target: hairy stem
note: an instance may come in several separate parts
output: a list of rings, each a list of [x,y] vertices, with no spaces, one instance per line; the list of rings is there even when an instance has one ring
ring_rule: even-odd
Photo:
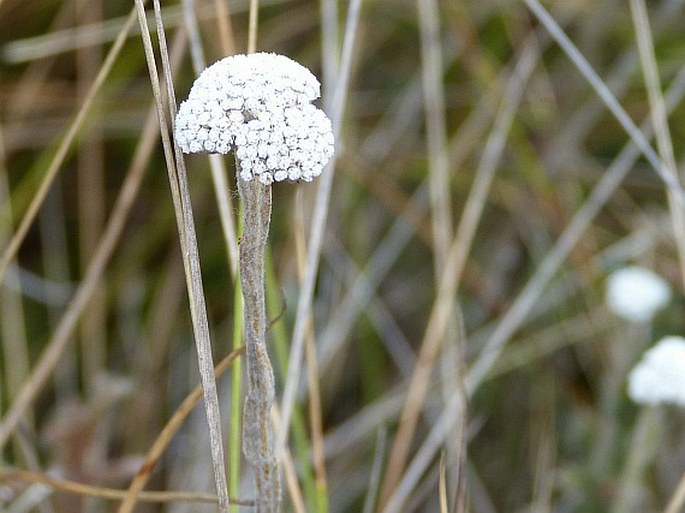
[[[253,467],[255,475],[256,493],[255,504],[257,513],[277,513],[280,509],[280,479],[273,450],[273,436],[270,414],[274,399],[274,377],[265,342],[266,322],[264,291],[264,259],[271,214],[271,186],[261,184],[257,179],[247,182],[238,178],[238,189],[243,205],[243,232],[240,244],[240,275],[244,305],[244,326],[246,353],[247,383],[243,417],[243,451],[247,460]]]

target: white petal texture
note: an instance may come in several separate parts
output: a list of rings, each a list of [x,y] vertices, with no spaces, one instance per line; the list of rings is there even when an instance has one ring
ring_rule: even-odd
[[[248,55],[235,55],[222,59],[204,70],[193,84],[188,97],[180,106],[175,120],[175,138],[184,153],[227,153],[234,149],[240,178],[247,181],[256,179],[265,184],[286,180],[296,181],[300,180],[309,181],[320,174],[333,153],[334,141],[331,124],[325,113],[310,103],[320,96],[320,83],[308,69],[285,56],[267,53],[256,53]]]

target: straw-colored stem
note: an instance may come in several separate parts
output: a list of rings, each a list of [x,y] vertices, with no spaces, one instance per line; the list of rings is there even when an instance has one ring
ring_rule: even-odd
[[[250,0],[249,5],[248,37],[247,54],[256,52],[257,42],[258,13],[259,9],[259,0]]]
[[[85,270],[95,251],[105,220],[105,159],[102,129],[95,125],[89,127],[89,137],[79,149],[78,160],[78,175],[79,187],[88,194],[79,194],[79,237],[81,268]],[[95,389],[91,388],[98,373],[105,367],[106,353],[106,321],[107,301],[104,287],[97,290],[87,308],[87,315],[81,325],[82,363],[83,371],[89,394],[95,393]],[[101,58],[101,49],[97,46],[84,46],[76,50],[79,94],[86,95],[90,84],[98,74]],[[83,22],[96,23],[102,18],[102,2],[81,1],[77,8],[79,12],[86,3],[90,7],[82,10]]]
[[[288,439],[290,422],[301,375],[301,364],[306,330],[309,320],[321,250],[328,213],[335,167],[335,155],[327,164],[327,170],[321,178],[317,192],[317,197],[312,217],[312,224],[307,252],[307,267],[298,301],[287,375],[281,404],[282,423],[276,442],[276,452],[279,458],[286,447]],[[330,104],[326,104],[331,117],[335,139],[340,145],[342,118],[345,108],[352,63],[352,56],[361,9],[361,0],[353,0],[349,5],[345,33],[343,40],[340,70]]]
[[[328,491],[323,444],[323,419],[321,399],[321,393],[319,387],[319,369],[317,363],[317,357],[313,334],[313,326],[311,323],[305,341],[308,383],[310,424],[312,443],[312,457],[314,465],[316,489],[315,504],[315,513],[324,513],[329,511]]]
[[[316,495],[316,490],[310,452],[310,445],[303,415],[298,405],[294,406],[292,418],[293,448],[298,464],[297,472],[299,483],[295,479],[293,484],[303,487],[300,495],[309,498],[310,506],[304,511],[314,511],[314,499]],[[267,257],[265,263],[265,296],[267,308],[267,315],[269,319],[279,319],[283,314],[284,300],[277,281],[273,264],[273,260],[267,249]],[[269,330],[276,361],[276,369],[281,377],[287,375],[288,363],[288,334],[285,327],[285,323],[281,321],[270,321]],[[283,465],[284,482],[287,486],[290,499],[296,512],[294,496],[288,477],[288,467],[284,458]],[[295,220],[299,227],[301,221],[300,215],[296,213]],[[277,423],[274,428],[278,430]]]
[[[254,180],[247,182],[238,178],[238,189],[243,205],[243,233],[239,247],[240,279],[243,296],[244,326],[246,354],[247,382],[243,416],[243,451],[247,460],[253,466],[256,492],[255,503],[256,513],[274,513],[280,511],[280,479],[273,450],[273,433],[270,414],[274,399],[274,377],[266,346],[266,317],[264,291],[264,269],[265,253],[271,214],[271,187]]]
[[[221,430],[219,404],[216,384],[214,376],[211,344],[199,257],[198,247],[188,181],[183,156],[177,145],[172,146],[169,133],[163,128],[167,126],[167,114],[172,120],[175,115],[176,101],[165,34],[161,16],[161,7],[158,0],[153,1],[161,61],[167,86],[166,108],[163,103],[160,78],[158,74],[148,25],[143,5],[143,0],[136,0],[136,9],[141,30],[142,40],[161,131],[162,142],[183,259],[193,332],[196,345],[200,375],[204,393],[205,412],[209,431],[210,448],[216,488],[219,501],[219,512],[228,513],[229,505],[225,467],[224,451]]]
[[[664,170],[676,183],[680,184],[671,136],[668,124],[668,118],[658,71],[652,34],[644,0],[631,0],[630,4],[643,70],[650,108],[650,115],[654,128],[655,136],[660,157],[664,164]],[[668,202],[674,234],[674,240],[680,266],[681,281],[685,284],[685,206],[682,196],[673,192],[670,188],[666,188]]]
[[[426,1],[418,0],[417,4],[421,33],[422,76],[426,122],[426,141],[428,157],[430,194],[432,217],[432,230],[434,249],[435,280],[439,280],[443,271],[453,231],[450,201],[450,164],[448,160],[443,80],[442,55],[437,0]]]
[[[233,32],[231,20],[231,12],[228,7],[227,3],[219,0],[214,0],[214,4],[216,15],[216,22],[219,33],[221,45],[224,55],[232,55],[236,53],[234,32]]]
[[[127,492],[123,490],[94,486],[69,480],[56,478],[44,473],[24,470],[1,470],[0,475],[0,483],[14,482],[38,483],[55,491],[71,494],[78,496],[112,500],[120,500],[124,498]],[[140,493],[139,500],[143,502],[157,502],[162,503],[171,502],[206,503],[210,504],[218,502],[217,496],[201,492],[149,491]],[[247,507],[251,504],[246,501],[242,501]]]
[[[665,510],[664,509],[664,513],[678,513],[681,509],[685,501],[685,472],[680,480],[678,485]]]

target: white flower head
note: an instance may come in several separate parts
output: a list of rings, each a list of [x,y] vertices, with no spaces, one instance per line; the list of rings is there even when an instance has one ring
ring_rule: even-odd
[[[670,336],[662,339],[654,346],[645,352],[641,360],[629,374],[628,383],[628,393],[631,399],[637,403],[652,405],[663,403],[670,403],[685,406],[685,338],[677,336]]]
[[[186,100],[180,105],[175,122],[175,138],[184,153],[227,153],[234,149],[239,178],[248,181],[256,178],[266,185],[276,181],[310,181],[321,173],[325,165],[333,154],[334,142],[331,123],[323,111],[310,104],[320,96],[320,84],[314,75],[305,67],[285,56],[268,53],[256,53],[247,55],[234,55],[223,59],[206,68],[195,81]]]
[[[663,308],[670,301],[671,293],[668,283],[659,276],[648,269],[636,266],[629,266],[614,272],[608,277],[606,296],[607,306],[617,315],[634,322],[647,322],[651,320],[659,309]]]

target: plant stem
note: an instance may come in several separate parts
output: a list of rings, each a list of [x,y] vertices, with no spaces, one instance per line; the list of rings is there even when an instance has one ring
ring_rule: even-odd
[[[243,296],[247,378],[246,396],[243,415],[243,451],[247,460],[254,467],[256,492],[255,505],[257,513],[277,513],[280,509],[280,479],[273,451],[273,435],[270,414],[274,399],[274,376],[267,352],[265,339],[266,321],[264,290],[264,263],[271,211],[271,186],[261,184],[256,178],[248,182],[238,178],[238,189],[243,205],[243,233],[240,243],[240,277]]]
[[[230,434],[229,433],[230,447],[238,447],[241,442],[241,410],[242,376],[242,359],[238,359],[233,363],[231,395]],[[233,337],[233,351],[242,347],[243,319],[242,291],[238,281],[234,288],[234,314]],[[230,451],[229,468],[229,495],[236,498],[239,494],[240,468],[241,461],[240,452],[236,450]],[[231,513],[238,513],[238,509],[237,505],[231,505]]]

